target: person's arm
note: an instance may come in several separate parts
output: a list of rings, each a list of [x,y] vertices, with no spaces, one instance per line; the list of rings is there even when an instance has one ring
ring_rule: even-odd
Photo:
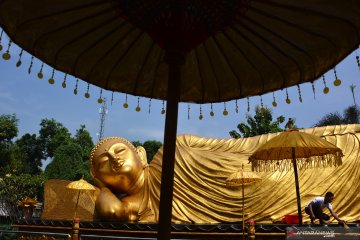
[[[330,212],[335,219],[340,223],[344,223],[344,221],[339,218],[335,212],[331,209],[329,209]]]
[[[313,202],[310,202],[308,206],[310,213],[310,217],[313,222],[316,218],[313,212],[312,206],[313,204]]]

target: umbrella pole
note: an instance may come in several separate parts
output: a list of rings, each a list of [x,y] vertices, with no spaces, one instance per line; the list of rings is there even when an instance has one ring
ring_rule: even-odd
[[[158,233],[158,239],[162,240],[166,240],[170,239],[171,235],[172,202],[173,196],[173,187],[175,159],[176,139],[178,115],[178,108],[180,95],[181,67],[184,62],[184,55],[176,51],[166,51],[165,61],[169,64],[168,90],[167,94],[166,117],[165,121],[164,142],[163,152],[162,173],[161,178],[160,199]]]
[[[242,179],[242,232],[243,240],[244,240],[244,236],[245,228],[244,223],[245,225],[244,216],[245,216],[244,211],[244,183]]]
[[[244,216],[245,216],[244,211],[244,164],[242,164],[241,169],[241,174],[242,196],[242,230],[243,240],[244,240],[244,234],[245,228],[244,223],[245,225]]]
[[[78,194],[76,204],[74,215],[74,220],[76,217],[77,209],[79,198],[81,191],[80,189],[78,192]]]
[[[302,225],[302,220],[301,207],[300,194],[298,178],[297,166],[296,161],[295,152],[295,148],[292,148],[292,153],[293,163],[295,179],[296,191],[297,202],[298,214],[299,225]]]

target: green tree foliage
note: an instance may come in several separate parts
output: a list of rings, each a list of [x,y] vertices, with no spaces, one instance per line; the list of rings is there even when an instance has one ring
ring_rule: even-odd
[[[89,166],[88,157],[93,145],[90,133],[85,129],[85,125],[81,125],[73,138],[67,128],[60,123],[53,119],[43,119],[40,124],[39,136],[27,133],[13,143],[12,139],[16,137],[18,132],[17,125],[18,121],[14,115],[2,115],[0,118],[0,132],[1,136],[0,145],[0,207],[6,208],[10,216],[19,216],[17,210],[16,202],[25,196],[32,197],[36,197],[41,201],[43,192],[43,184],[47,179],[52,178],[70,180],[77,180],[82,177],[91,182],[89,171]],[[47,167],[43,175],[41,171],[42,160],[48,158],[53,158],[53,160]]]
[[[63,144],[67,143],[71,139],[71,135],[68,130],[67,128],[66,128],[60,123],[53,119],[42,119],[40,124],[41,128],[39,132],[39,140],[40,140],[44,150],[45,150],[44,154],[46,158],[47,157],[52,158],[57,148]]]
[[[358,124],[359,122],[360,110],[358,106],[357,105],[353,105],[351,106],[350,106],[344,110],[343,119],[343,123],[346,124]]]
[[[139,141],[135,141],[131,142],[135,147],[142,146],[144,146],[142,145],[144,144]]]
[[[78,143],[71,142],[71,143],[60,145],[56,150],[54,154],[54,158],[52,162],[47,166],[45,170],[45,174],[48,179],[56,179],[73,180],[77,180],[81,178],[83,173],[81,169],[83,166],[82,150]]]
[[[11,140],[16,137],[18,133],[18,120],[15,114],[12,115],[0,115],[0,176],[9,173],[15,173],[17,170],[16,165],[14,161],[16,160],[14,152],[16,148]]]
[[[143,147],[145,148],[147,155],[148,163],[150,163],[154,156],[162,145],[163,144],[159,141],[153,140],[148,140],[143,143]]]
[[[350,124],[356,124],[360,123],[360,110],[358,106],[357,105],[354,105],[347,107],[344,111],[343,115],[337,112],[329,113],[324,116],[315,124],[314,123],[314,127],[327,126],[331,125]]]
[[[147,162],[150,163],[154,156],[162,145],[163,144],[159,141],[153,140],[149,140],[142,143],[138,141],[133,141],[132,144],[136,147],[141,146],[145,148],[147,156]]]
[[[0,143],[0,177],[5,175],[6,174],[18,174],[22,172],[23,168],[22,164],[24,157],[23,159],[23,154],[21,153],[16,145],[12,143],[4,144],[5,143]]]
[[[13,144],[8,144],[1,142],[0,143],[0,176],[6,174],[11,169],[9,166],[9,165],[12,161],[13,157],[13,153],[12,148],[13,150]]]
[[[87,162],[89,158],[89,154],[90,154],[92,147],[93,149],[94,144],[91,137],[89,132],[86,130],[85,125],[80,125],[80,127],[77,131],[76,129],[76,133],[74,137],[75,142],[81,147],[82,151],[82,157],[84,162]]]
[[[43,201],[43,186],[45,181],[45,177],[41,174],[37,175],[24,174],[16,175],[10,174],[6,174],[4,177],[0,178],[0,194],[1,206],[8,214],[10,216],[14,217],[19,216],[17,205],[17,201],[18,201],[25,197],[37,198],[39,201]]]
[[[285,121],[285,117],[281,115],[274,122],[273,119],[272,112],[270,108],[262,108],[256,105],[255,110],[255,114],[253,118],[249,113],[246,117],[248,123],[240,123],[237,127],[239,131],[233,130],[229,132],[230,136],[234,138],[249,137],[255,136],[263,134],[284,131],[279,125]]]
[[[31,134],[33,135],[27,133],[15,142],[18,147],[19,155],[18,153],[20,159],[22,159],[23,171],[24,172],[32,174],[37,174],[41,171],[40,166],[41,168],[42,164],[41,160],[44,159],[43,149],[40,141],[35,134]]]
[[[0,115],[0,142],[4,142],[7,143],[11,142],[11,140],[17,136],[18,132],[18,119],[17,119],[15,114],[11,115]]]

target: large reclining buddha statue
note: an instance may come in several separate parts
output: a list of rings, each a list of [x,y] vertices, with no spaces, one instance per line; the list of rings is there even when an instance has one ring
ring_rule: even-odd
[[[241,221],[242,206],[241,187],[226,187],[226,180],[231,174],[239,170],[241,165],[245,163],[245,170],[251,171],[251,167],[248,163],[248,158],[256,148],[278,134],[274,133],[243,139],[212,139],[199,137],[191,135],[181,135],[177,137],[173,203],[172,212],[172,221],[179,223],[212,223]],[[125,221],[157,222],[159,211],[160,187],[162,159],[162,148],[156,154],[150,164],[147,164],[145,150],[141,147],[136,148],[127,140],[117,137],[110,137],[99,142],[92,151],[90,156],[91,174],[99,190],[93,198],[95,203],[95,219]],[[360,158],[359,149],[360,125],[339,125],[326,127],[306,129],[304,131],[324,138],[341,148],[344,154],[343,165],[338,167],[299,170],[299,178],[302,207],[314,197],[323,195],[327,190],[335,193],[334,205],[339,216],[346,221],[355,221],[360,219],[359,191],[360,187]],[[257,183],[245,185],[245,212],[247,216],[261,222],[275,222],[281,220],[284,215],[297,212],[296,198],[293,171],[283,172],[257,173],[263,179]]]

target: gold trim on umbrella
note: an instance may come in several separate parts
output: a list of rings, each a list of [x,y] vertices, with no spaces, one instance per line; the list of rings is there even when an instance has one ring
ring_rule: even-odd
[[[293,158],[293,148],[295,148],[295,155],[298,168],[301,169],[306,168],[338,166],[342,164],[342,158],[343,154],[341,149],[327,141],[314,135],[298,131],[299,130],[289,130],[280,134],[261,146],[249,157],[249,160],[252,164],[253,171],[263,171],[290,170],[293,166],[292,160]]]

